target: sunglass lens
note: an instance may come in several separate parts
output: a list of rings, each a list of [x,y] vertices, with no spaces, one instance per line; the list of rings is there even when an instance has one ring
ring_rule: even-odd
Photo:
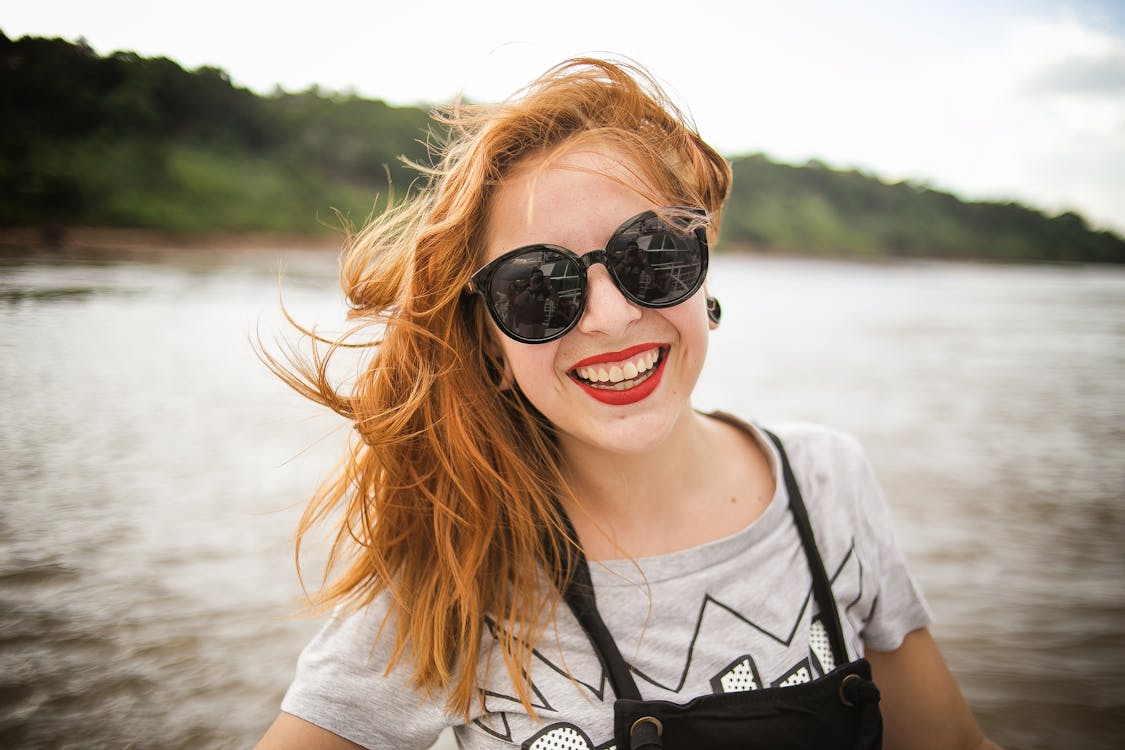
[[[581,293],[579,269],[574,261],[556,250],[544,248],[528,250],[512,257],[501,265],[492,276],[489,293],[489,299],[497,319],[506,331],[518,338],[533,341],[544,341],[552,339],[570,327],[578,314]]]
[[[650,214],[618,233],[607,253],[607,263],[624,291],[643,304],[659,307],[673,305],[683,301],[699,288],[704,267],[701,247],[694,233],[686,231]]]

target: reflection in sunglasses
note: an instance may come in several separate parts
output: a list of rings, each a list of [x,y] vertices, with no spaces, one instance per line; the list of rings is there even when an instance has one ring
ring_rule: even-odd
[[[524,343],[542,343],[565,334],[577,321],[584,309],[586,288],[586,270],[595,263],[604,264],[616,286],[628,300],[643,307],[669,307],[683,302],[702,285],[707,269],[707,246],[705,233],[701,226],[692,230],[670,223],[650,210],[627,221],[611,236],[604,250],[594,250],[581,257],[566,248],[550,245],[533,245],[511,251],[493,261],[473,275],[473,290],[483,296],[490,314],[505,334]],[[698,217],[702,212],[692,209],[674,209]]]

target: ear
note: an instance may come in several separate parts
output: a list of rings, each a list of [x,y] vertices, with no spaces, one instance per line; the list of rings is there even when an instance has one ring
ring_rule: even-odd
[[[499,365],[499,369],[500,377],[497,385],[500,390],[507,390],[511,388],[515,385],[514,375],[506,358],[502,354],[497,357],[497,361]]]
[[[721,319],[722,312],[720,303],[714,296],[706,295],[706,310],[709,321],[709,329],[714,330],[718,327]]]
[[[512,387],[515,383],[514,375],[501,346],[496,339],[496,332],[488,329],[484,334],[483,344],[487,368],[491,377],[499,390],[506,390]]]

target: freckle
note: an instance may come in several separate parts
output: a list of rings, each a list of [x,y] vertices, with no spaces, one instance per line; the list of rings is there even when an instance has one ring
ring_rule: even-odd
[[[735,497],[731,497],[730,500],[731,503],[733,503],[737,502],[737,498]]]

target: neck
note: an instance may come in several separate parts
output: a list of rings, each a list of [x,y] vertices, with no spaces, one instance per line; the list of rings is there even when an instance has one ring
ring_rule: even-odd
[[[677,547],[675,530],[682,530],[699,511],[699,498],[714,491],[714,463],[724,452],[712,419],[686,409],[665,436],[643,452],[609,452],[564,437],[560,440],[565,476],[579,503],[563,502],[591,558],[655,555],[654,550]]]
[[[775,492],[773,476],[764,450],[741,429],[686,409],[667,432],[641,452],[612,452],[560,437],[564,474],[575,497],[562,500],[589,560],[649,557],[694,546],[732,534],[756,520],[767,507]]]
[[[694,412],[685,411],[657,443],[639,452],[635,450],[608,451],[601,448],[593,447],[564,435],[560,440],[565,471],[573,486],[582,490],[587,502],[619,507],[626,500],[613,491],[618,486],[632,487],[634,491],[645,486],[660,486],[661,482],[681,476],[691,467],[690,463],[703,431],[699,422],[706,418]],[[658,480],[656,474],[662,475]]]

